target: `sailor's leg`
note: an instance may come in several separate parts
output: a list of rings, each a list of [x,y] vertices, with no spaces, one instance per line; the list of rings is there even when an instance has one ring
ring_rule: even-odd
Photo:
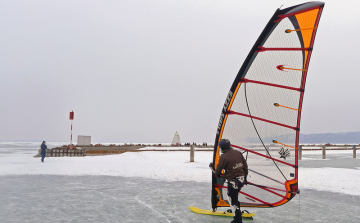
[[[242,221],[240,206],[240,203],[238,199],[240,189],[238,188],[238,184],[235,179],[228,182],[228,194],[231,206],[234,208],[234,214],[235,212],[234,219],[232,222],[233,223],[241,223]]]
[[[237,187],[234,181],[234,180],[228,182],[228,194],[230,202],[230,203],[234,208],[235,209],[240,208],[240,204],[238,200],[238,195],[240,190]]]

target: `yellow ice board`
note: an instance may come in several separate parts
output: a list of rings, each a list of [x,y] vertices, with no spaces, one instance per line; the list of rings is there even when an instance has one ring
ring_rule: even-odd
[[[195,212],[196,213],[208,215],[212,215],[228,217],[233,217],[234,215],[233,213],[225,212],[218,211],[214,212],[210,210],[206,210],[194,207],[189,207],[191,211]],[[252,216],[255,216],[255,213],[242,213],[242,217],[245,218],[252,218]]]

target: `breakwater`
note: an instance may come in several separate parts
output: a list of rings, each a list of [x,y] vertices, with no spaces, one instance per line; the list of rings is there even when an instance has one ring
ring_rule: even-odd
[[[120,154],[126,152],[131,152],[152,151],[184,151],[189,150],[190,146],[186,145],[173,146],[167,145],[155,144],[157,145],[121,145],[117,146],[115,145],[111,145],[107,146],[98,144],[94,146],[75,146],[71,147],[69,146],[65,146],[48,149],[47,148],[46,157],[53,157],[76,156],[92,156],[107,155]],[[202,150],[207,151],[212,150],[213,146],[201,145],[195,147],[198,152]],[[41,157],[41,148],[38,152],[34,157]]]
[[[57,148],[47,149],[46,152],[46,157],[55,157],[72,156],[86,156],[86,151],[80,148],[65,148],[59,147],[61,148]],[[41,149],[39,149],[38,153],[33,157],[41,157]]]
[[[139,144],[135,145],[131,144],[126,145],[114,145],[112,144],[107,146],[99,144],[89,146],[65,146],[47,149],[46,157],[81,156],[94,156],[107,155],[120,154],[126,152],[158,151],[190,151],[190,145],[167,145],[155,144],[151,145]],[[325,150],[353,150],[353,157],[356,158],[356,152],[360,145],[349,145],[345,144],[341,145],[323,144],[300,144],[299,147],[299,160],[302,156],[302,151],[307,150],[322,150],[324,160],[326,156]],[[194,145],[196,151],[213,151],[213,145]],[[38,152],[34,157],[41,157],[40,148]]]

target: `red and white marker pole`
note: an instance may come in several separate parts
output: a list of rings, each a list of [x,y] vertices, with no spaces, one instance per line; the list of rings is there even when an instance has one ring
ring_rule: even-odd
[[[72,148],[72,132],[73,126],[74,112],[72,112],[74,111],[70,112],[70,118],[69,118],[71,121],[71,131],[70,144],[70,148]]]

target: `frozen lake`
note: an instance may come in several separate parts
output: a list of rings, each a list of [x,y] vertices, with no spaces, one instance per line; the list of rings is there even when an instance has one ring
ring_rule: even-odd
[[[36,153],[38,146],[8,145],[0,144],[0,211],[0,222],[166,222],[231,222],[231,218],[209,216],[192,213],[188,206],[210,209],[211,175],[207,166],[211,160],[212,152],[195,152],[195,163],[189,163],[189,152],[146,152],[96,157],[62,157],[46,158],[45,163],[41,163],[39,158],[31,157]],[[304,152],[303,159],[300,163],[299,180],[301,193],[285,205],[276,208],[256,209],[246,209],[257,214],[250,222],[360,222],[360,217],[352,214],[360,212],[359,178],[360,166],[359,159],[353,159],[351,151],[332,151],[326,155],[328,159],[321,161],[321,151]],[[316,191],[313,187],[322,189]],[[343,185],[342,181],[349,182]]]

